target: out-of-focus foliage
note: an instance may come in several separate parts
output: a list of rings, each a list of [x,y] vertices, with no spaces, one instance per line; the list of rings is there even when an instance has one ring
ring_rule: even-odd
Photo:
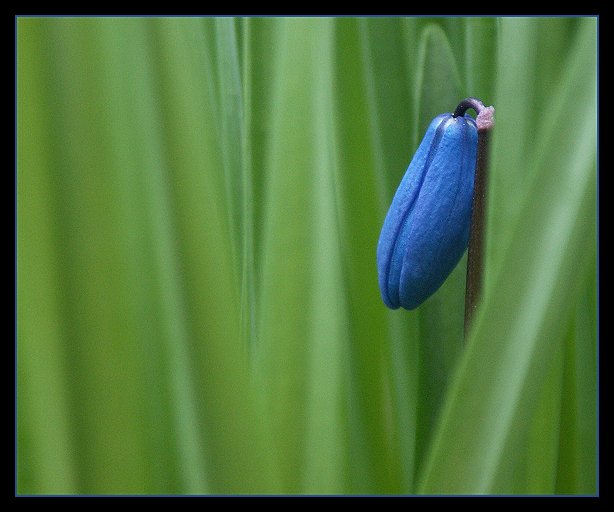
[[[375,18],[206,18],[17,18],[17,490],[19,494],[334,493],[573,493],[596,493],[596,298],[596,18]],[[484,300],[466,344],[462,343],[465,257],[437,293],[415,312],[387,310],[379,296],[374,255],[379,231],[392,196],[430,120],[471,95],[497,108],[491,156]]]

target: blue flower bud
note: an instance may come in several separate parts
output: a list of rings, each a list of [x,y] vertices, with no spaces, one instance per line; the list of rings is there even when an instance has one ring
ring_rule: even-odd
[[[385,304],[392,309],[402,307],[409,310],[416,308],[438,289],[457,264],[467,247],[470,227],[478,135],[476,121],[469,114],[456,117],[449,113],[438,116],[432,121],[397,190],[384,222],[377,247],[377,261],[380,291]]]

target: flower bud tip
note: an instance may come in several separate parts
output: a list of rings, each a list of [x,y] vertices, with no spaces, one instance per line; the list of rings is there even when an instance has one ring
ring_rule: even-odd
[[[495,120],[494,117],[495,110],[493,106],[485,107],[477,114],[476,121],[477,127],[479,131],[491,129],[494,125]]]

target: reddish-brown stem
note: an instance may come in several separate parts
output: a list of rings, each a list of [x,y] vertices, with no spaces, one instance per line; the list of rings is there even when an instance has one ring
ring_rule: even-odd
[[[460,103],[454,113],[454,118],[463,115],[470,108],[475,110],[477,114],[476,122],[478,129],[478,142],[471,223],[468,252],[465,302],[464,331],[466,340],[481,297],[483,282],[484,260],[484,245],[487,183],[488,179],[488,156],[490,132],[494,124],[494,107],[485,107],[481,101],[474,98],[467,98]]]

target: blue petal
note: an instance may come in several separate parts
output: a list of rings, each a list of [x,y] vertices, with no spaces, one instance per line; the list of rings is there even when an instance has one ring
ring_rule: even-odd
[[[474,119],[469,116],[453,118],[451,114],[442,114],[432,121],[400,184],[384,222],[377,249],[377,259],[380,289],[384,303],[394,310],[400,306],[412,310],[417,307],[440,287],[461,258],[467,246],[470,223],[473,186],[477,149],[477,130]]]

